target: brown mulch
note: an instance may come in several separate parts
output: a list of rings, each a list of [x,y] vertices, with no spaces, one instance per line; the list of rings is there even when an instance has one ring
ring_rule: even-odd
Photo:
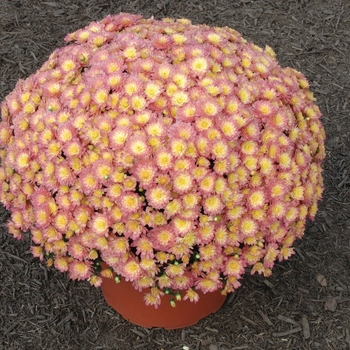
[[[27,77],[37,70],[55,48],[62,46],[65,34],[111,14],[122,12],[140,13],[147,17],[186,17],[197,23],[231,27],[242,33],[245,38],[263,47],[267,44],[275,49],[280,65],[293,67],[303,72],[309,80],[323,114],[323,121],[327,136],[327,156],[324,167],[325,192],[316,221],[308,224],[304,238],[296,243],[296,253],[290,260],[275,265],[273,276],[268,279],[258,276],[246,276],[240,289],[228,297],[226,304],[216,313],[201,321],[197,325],[180,330],[145,329],[128,323],[106,305],[100,290],[86,283],[71,281],[63,274],[40,263],[31,256],[29,238],[18,242],[7,234],[5,224],[9,214],[1,207],[0,216],[0,349],[8,350],[29,349],[92,349],[142,349],[157,350],[206,349],[210,350],[269,349],[350,349],[350,78],[350,1],[346,0],[131,0],[58,0],[54,1],[24,0],[0,0],[0,101],[12,90],[18,79]]]

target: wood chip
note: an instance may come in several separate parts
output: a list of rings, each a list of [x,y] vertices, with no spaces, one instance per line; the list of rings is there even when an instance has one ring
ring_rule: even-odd
[[[74,315],[72,311],[70,314],[69,314],[57,324],[57,327],[59,327],[64,324],[68,322],[69,320],[73,319]]]
[[[346,338],[345,339],[346,343],[350,344],[350,333],[349,329],[347,329],[345,330]]]
[[[324,275],[320,274],[317,274],[316,277],[317,282],[322,286],[325,287],[327,286],[327,281]]]
[[[42,4],[43,4],[54,7],[59,7],[60,5],[56,2],[42,2]]]
[[[263,280],[264,284],[266,284],[269,288],[273,289],[271,288],[274,288],[274,285],[269,281],[265,279]]]
[[[220,331],[217,329],[212,328],[208,327],[205,327],[205,329],[209,331],[214,333],[218,333]]]
[[[132,328],[131,331],[137,335],[141,337],[145,337],[146,335],[140,331],[134,328]]]
[[[291,324],[298,325],[300,324],[296,321],[288,317],[282,315],[278,315],[278,319],[286,322]]]
[[[308,320],[306,315],[303,315],[301,321],[302,326],[303,330],[303,335],[305,339],[309,339],[310,337],[310,328]]]
[[[336,310],[338,303],[336,298],[335,297],[331,297],[327,299],[324,306],[325,310],[327,310],[333,312]]]
[[[242,315],[238,316],[244,321],[248,322],[249,323],[254,326],[258,326],[258,324],[250,319]]]
[[[265,314],[260,310],[258,310],[258,312],[262,317],[265,322],[270,326],[274,325],[273,324],[266,314]]]

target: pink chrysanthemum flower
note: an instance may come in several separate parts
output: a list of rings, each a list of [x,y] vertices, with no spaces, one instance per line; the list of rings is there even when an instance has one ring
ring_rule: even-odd
[[[209,68],[209,63],[207,58],[198,56],[198,57],[192,59],[189,63],[190,69],[192,74],[199,75],[197,76],[202,76],[206,73]]]
[[[165,131],[165,126],[161,121],[155,120],[155,121],[148,123],[148,124],[145,129],[148,135],[155,137],[161,137],[165,135],[166,129]]]
[[[77,239],[74,240],[73,238],[69,241],[68,246],[68,253],[75,259],[80,260],[84,260],[84,259],[86,256],[87,252],[87,248],[83,246],[79,240]]]
[[[126,194],[122,194],[120,200],[121,209],[127,213],[131,213],[135,212],[139,209],[141,204],[140,199],[140,198],[137,194],[131,193],[124,193]]]
[[[245,271],[243,262],[241,260],[234,257],[232,257],[227,260],[225,270],[225,274],[227,274],[229,276],[233,276],[237,278],[241,278],[241,275],[243,275]]]
[[[99,184],[97,180],[89,169],[85,168],[87,169],[82,170],[82,171],[79,176],[81,185],[83,190],[85,194],[92,194],[95,189],[99,188]]]
[[[171,278],[173,278],[177,276],[181,276],[184,274],[185,268],[183,264],[177,263],[173,263],[175,264],[168,264],[168,265],[165,269],[165,273]]]
[[[146,191],[146,198],[147,200],[149,205],[156,209],[162,209],[166,206],[170,199],[170,191],[164,187],[162,186],[156,186],[151,188]]]
[[[33,256],[39,258],[41,262],[42,261],[44,260],[44,252],[42,247],[40,246],[31,246],[30,249],[32,253]]]
[[[185,209],[192,209],[196,208],[200,200],[200,198],[199,194],[195,193],[188,193],[182,196],[182,202]]]
[[[149,149],[149,148],[145,139],[142,137],[134,136],[136,137],[132,137],[129,139],[127,147],[131,154],[135,156],[136,157],[140,157],[144,156],[148,153]]]
[[[264,258],[264,262],[263,263],[264,267],[270,268],[274,267],[273,266],[277,256],[279,255],[278,246],[278,245],[274,243],[270,243],[267,247]]]
[[[108,217],[104,215],[100,214],[96,214],[90,219],[89,224],[89,226],[93,233],[94,232],[96,235],[101,236],[107,236],[110,227],[110,223]]]
[[[56,243],[62,239],[62,232],[59,231],[54,228],[54,227],[51,226],[44,230],[44,236],[47,240],[47,242],[54,242]]]
[[[212,292],[218,289],[219,289],[222,284],[220,281],[211,279],[212,278],[202,278],[196,281],[196,288],[200,290],[204,293]]]
[[[197,119],[196,118],[195,125],[198,131],[204,131],[209,129],[213,124],[212,120],[208,117],[201,117]]]
[[[50,211],[48,206],[44,204],[39,206],[35,209],[36,226],[39,228],[45,228],[49,226],[51,222],[52,219]]]
[[[122,267],[122,270],[125,277],[126,281],[133,281],[138,280],[142,273],[142,271],[140,264],[137,261],[133,259],[129,259]]]
[[[281,261],[285,259],[287,259],[295,253],[293,248],[289,247],[282,247],[278,255],[279,261]]]
[[[147,187],[151,185],[156,174],[156,167],[152,165],[146,163],[141,163],[137,164],[134,173],[135,176],[140,183],[141,187]]]
[[[155,260],[152,258],[147,258],[143,257],[145,258],[141,258],[140,262],[140,266],[144,272],[145,273],[150,277],[154,277],[159,273],[159,269],[156,264]]]
[[[136,247],[137,248],[136,253],[136,254],[140,255],[141,258],[152,258],[154,257],[154,253],[153,246],[151,241],[145,237],[140,237],[140,238],[134,241],[132,245]]]
[[[266,101],[258,101],[253,104],[253,106],[257,112],[259,116],[260,116],[267,119],[273,115],[276,109],[274,105],[268,100]]]
[[[161,296],[164,294],[160,292],[158,288],[153,287],[152,289],[151,287],[151,292],[146,294],[145,293],[144,300],[146,305],[151,305],[155,307],[157,309],[161,303]]]
[[[189,232],[193,227],[193,225],[192,221],[187,220],[183,219],[180,217],[173,217],[171,222],[175,232],[179,235],[182,236]]]
[[[197,109],[198,109],[197,105],[194,101],[190,101],[181,107],[177,109],[177,115],[180,120],[186,122],[192,121],[195,117],[197,114]]]
[[[287,210],[287,206],[286,203],[280,200],[275,200],[269,207],[269,212],[271,217],[277,219],[282,219],[285,215]]]
[[[76,136],[76,132],[73,126],[68,124],[66,124],[59,127],[56,133],[57,135],[58,140],[63,143],[69,142],[70,141]]]
[[[215,215],[220,213],[224,207],[224,204],[221,200],[219,196],[213,195],[208,197],[203,200],[203,208],[206,213],[210,215]]]
[[[10,139],[10,138],[12,135],[12,131],[10,127],[9,123],[3,122],[0,126],[0,145],[3,146],[7,144]]]
[[[16,228],[21,228],[24,222],[24,220],[22,212],[19,210],[14,210],[11,215],[11,222],[15,229]]]
[[[287,181],[273,179],[275,180],[270,181],[267,187],[268,190],[271,198],[279,198],[285,195],[289,189],[289,187],[286,182]]]
[[[139,221],[132,219],[130,219],[126,221],[124,227],[123,232],[125,236],[133,240],[135,240],[139,237],[144,233],[145,233],[146,229],[141,225]]]
[[[262,207],[266,204],[266,195],[264,191],[259,189],[251,191],[251,192],[248,197],[248,203],[249,207],[253,209],[257,209]]]
[[[242,232],[243,236],[248,237],[254,236],[258,231],[259,227],[257,223],[252,219],[248,217],[246,217],[242,219],[240,225],[240,231]]]
[[[73,215],[79,227],[85,227],[89,219],[90,219],[91,211],[88,207],[80,206],[74,210]]]
[[[129,129],[126,127],[119,127],[113,130],[109,133],[109,137],[110,145],[112,149],[118,149],[122,148],[128,139],[129,137]]]
[[[166,170],[168,169],[172,166],[173,162],[173,156],[171,153],[164,149],[165,150],[160,150],[156,153],[155,158],[156,163],[158,167],[162,170]]]
[[[113,184],[108,187],[107,194],[110,199],[114,201],[117,201],[123,190],[123,188],[121,184]]]
[[[70,166],[64,161],[60,163],[55,167],[55,175],[59,183],[63,185],[72,185],[76,179],[75,178],[74,174],[72,172]]]
[[[216,255],[218,252],[217,248],[215,244],[210,244],[210,243],[200,247],[199,250],[201,259],[203,259],[203,261],[209,261],[213,259]]]
[[[165,226],[162,226],[157,228],[150,230],[148,235],[152,240],[155,249],[162,249],[160,250],[166,249],[174,244],[174,234],[173,230],[169,227]]]
[[[175,157],[182,157],[185,153],[187,148],[187,144],[184,140],[180,139],[174,139],[176,138],[172,139],[170,144],[172,155]]]
[[[185,172],[179,172],[175,174],[174,173],[173,182],[173,188],[179,193],[185,193],[190,191],[193,185],[193,178],[189,173]]]
[[[73,261],[69,263],[68,273],[70,278],[74,280],[76,279],[79,280],[83,280],[87,279],[92,276],[92,272],[91,263],[88,261],[81,261],[73,260]]]
[[[170,201],[167,205],[165,209],[165,214],[169,217],[171,217],[175,215],[180,212],[181,208],[181,201],[177,199],[173,199],[175,200]]]
[[[157,278],[157,280],[159,287],[163,289],[164,288],[170,288],[172,285],[172,280],[167,274],[163,273],[162,275]]]
[[[54,266],[61,272],[67,272],[69,268],[69,259],[66,257],[56,257],[54,261]]]
[[[99,160],[95,162],[94,161],[92,168],[93,173],[95,178],[99,181],[101,182],[109,179],[112,173],[113,169],[113,167],[110,161],[104,160]]]
[[[196,139],[196,148],[197,148],[200,155],[206,157],[208,157],[210,153],[211,149],[209,140],[206,137],[200,136]]]
[[[127,252],[129,248],[129,244],[128,240],[124,237],[119,237],[109,241],[109,253],[110,253],[116,256],[122,256]]]
[[[64,143],[63,150],[67,158],[79,157],[83,152],[83,150],[82,146],[78,140],[74,140],[74,139],[69,142],[65,144]]]
[[[100,276],[94,275],[92,275],[88,280],[92,286],[96,287],[100,287],[102,284],[103,280]]]
[[[194,136],[194,132],[195,132],[193,127],[191,124],[178,121],[170,127],[169,131],[169,135],[172,138],[176,139],[189,140]]]
[[[172,287],[175,289],[185,290],[189,288],[192,284],[192,280],[190,276],[186,273],[180,276],[175,276],[172,280]]]
[[[198,302],[199,298],[199,294],[193,289],[191,288],[187,290],[183,299],[183,300],[187,300],[187,299],[194,303]]]
[[[133,287],[137,290],[141,292],[142,292],[143,289],[153,287],[155,282],[154,281],[153,277],[149,276],[142,276],[140,279],[133,282]]]
[[[212,223],[210,224],[206,223],[197,228],[197,229],[196,233],[198,242],[204,244],[211,242],[215,234],[215,227]]]
[[[58,231],[63,232],[66,230],[68,224],[69,218],[69,214],[68,214],[64,212],[60,212],[56,214],[56,215],[53,219],[53,225]]]

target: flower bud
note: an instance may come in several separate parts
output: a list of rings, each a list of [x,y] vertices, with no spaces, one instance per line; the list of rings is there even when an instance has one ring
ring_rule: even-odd
[[[181,293],[180,292],[176,292],[178,293],[175,293],[175,298],[177,301],[181,301],[182,299]]]
[[[121,282],[121,279],[119,275],[116,275],[114,279],[117,284]]]

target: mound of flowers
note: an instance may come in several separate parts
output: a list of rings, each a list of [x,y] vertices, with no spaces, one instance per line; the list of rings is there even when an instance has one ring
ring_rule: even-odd
[[[146,304],[158,306],[164,293],[196,302],[202,293],[221,289],[224,294],[234,291],[247,270],[269,276],[274,263],[292,256],[295,239],[303,236],[307,219],[314,219],[323,189],[321,166],[324,156],[324,131],[320,121],[321,114],[305,77],[295,69],[280,67],[270,46],[263,49],[245,40],[233,29],[194,25],[187,19],[144,19],[140,16],[122,13],[91,24],[66,36],[67,45],[54,51],[41,68],[25,80],[21,80],[1,104],[0,149],[0,200],[12,214],[7,226],[10,233],[19,240],[28,230],[33,243],[32,254],[75,279],[86,280],[99,287],[103,276],[112,277],[112,271],[139,290],[150,288],[144,297]],[[109,266],[101,270],[101,260]]]

